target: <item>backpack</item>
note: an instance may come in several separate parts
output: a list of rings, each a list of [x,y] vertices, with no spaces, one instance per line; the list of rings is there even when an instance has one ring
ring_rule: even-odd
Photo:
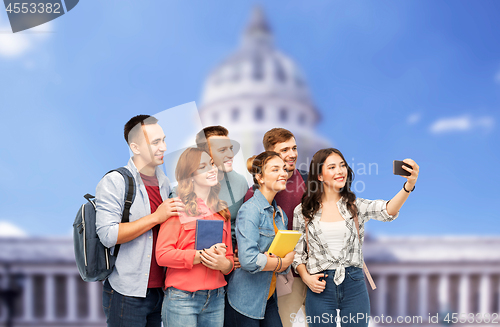
[[[82,279],[88,282],[105,280],[112,272],[120,248],[120,244],[115,245],[113,254],[111,254],[110,249],[105,247],[100,241],[96,231],[96,211],[95,196],[88,194],[83,196],[88,202],[82,205],[79,210],[74,221],[73,228],[73,239],[76,264]],[[129,222],[130,209],[135,197],[135,192],[134,179],[128,168],[122,167],[109,171],[106,175],[115,171],[119,172],[123,177],[125,181],[125,203],[121,222]]]

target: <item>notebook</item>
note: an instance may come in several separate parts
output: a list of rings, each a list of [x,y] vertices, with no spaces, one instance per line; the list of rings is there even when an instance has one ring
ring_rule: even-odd
[[[223,226],[224,222],[221,220],[208,220],[198,219],[196,222],[196,228],[195,249],[198,250],[208,249],[213,245],[218,243],[222,243],[223,235]]]
[[[293,251],[299,239],[302,234],[298,231],[292,230],[278,230],[278,231],[270,247],[269,248],[268,252],[278,256],[282,258],[287,254],[292,251]]]

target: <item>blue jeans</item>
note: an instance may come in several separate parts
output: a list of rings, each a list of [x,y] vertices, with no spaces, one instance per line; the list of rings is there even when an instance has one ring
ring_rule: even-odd
[[[170,287],[165,290],[165,295],[162,308],[162,319],[164,327],[223,327],[224,319],[224,314],[225,292],[224,287],[212,290],[203,290],[192,292],[180,290],[173,287]]]
[[[146,298],[126,296],[116,292],[106,280],[103,286],[103,309],[105,314],[108,327],[159,327],[161,326],[161,305],[163,301],[163,292],[161,288],[148,288]]]
[[[337,309],[340,309],[340,321],[342,327],[364,327],[368,326],[368,317],[370,310],[369,298],[362,269],[350,266],[345,268],[345,279],[340,285],[336,285],[333,280],[335,270],[327,270],[326,286],[323,292],[319,294],[312,292],[308,287],[305,306],[306,310],[306,317],[309,327],[327,327],[325,326],[335,327],[336,323]]]
[[[232,321],[236,322],[235,327],[283,327],[279,313],[278,308],[276,291],[271,298],[267,301],[265,314],[264,319],[254,319],[246,316],[240,313],[233,308],[229,304],[231,318]]]

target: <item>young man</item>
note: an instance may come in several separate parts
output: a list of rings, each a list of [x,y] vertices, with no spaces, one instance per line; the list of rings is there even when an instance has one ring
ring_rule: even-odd
[[[165,135],[156,118],[146,115],[139,115],[129,120],[124,126],[124,136],[133,154],[126,167],[133,174],[135,187],[135,198],[130,209],[129,223],[121,223],[125,197],[125,181],[119,172],[108,173],[99,183],[96,190],[96,228],[100,241],[108,248],[122,243],[113,271],[104,283],[103,290],[103,306],[108,326],[161,326],[161,309],[163,297],[164,268],[157,265],[155,253],[155,245],[160,224],[171,217],[178,215],[178,211],[182,211],[184,206],[178,198],[168,199],[170,187],[168,179],[159,166],[163,163],[163,155],[166,150]]]
[[[274,151],[278,153],[285,162],[286,168],[288,172],[288,178],[285,190],[279,192],[275,197],[276,202],[283,210],[288,218],[288,229],[293,230],[293,212],[295,208],[301,201],[302,196],[305,190],[305,183],[307,179],[307,172],[296,169],[296,163],[298,154],[297,147],[294,135],[288,130],[281,128],[274,128],[265,133],[263,140],[264,149],[267,151]],[[292,287],[292,293],[278,297],[278,304],[280,316],[284,327],[292,327],[290,314],[297,313],[305,302],[306,286],[298,275],[293,272],[294,280]],[[248,191],[245,197],[245,202],[253,196],[253,186]]]

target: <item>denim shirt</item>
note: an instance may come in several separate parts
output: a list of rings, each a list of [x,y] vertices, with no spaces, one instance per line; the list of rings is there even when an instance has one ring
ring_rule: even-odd
[[[273,221],[273,211],[276,210],[275,221],[278,230],[286,230],[288,221],[286,215],[281,216],[281,212],[273,199],[272,206],[257,188],[253,197],[243,204],[238,212],[236,220],[236,235],[238,247],[238,255],[241,268],[234,271],[228,283],[227,291],[229,304],[241,314],[254,319],[264,319],[265,311],[272,278],[272,271],[263,271],[267,261],[265,253],[270,246],[275,236]],[[282,273],[287,273],[290,268]]]
[[[123,295],[138,297],[146,297],[151,260],[151,256],[155,254],[153,250],[153,234],[150,230],[131,241],[121,244],[118,256],[113,271],[108,278],[110,284],[114,290]],[[104,177],[97,186],[96,191],[96,230],[100,240],[105,247],[112,247],[116,245],[119,227],[123,214],[125,191],[125,182],[121,174],[117,172],[112,172]],[[135,198],[131,207],[129,220],[132,222],[151,214],[150,204],[147,191],[138,171],[131,158],[126,167],[134,177],[136,193]],[[170,189],[170,182],[159,166],[155,168],[159,184],[160,194],[163,200],[167,199]]]

